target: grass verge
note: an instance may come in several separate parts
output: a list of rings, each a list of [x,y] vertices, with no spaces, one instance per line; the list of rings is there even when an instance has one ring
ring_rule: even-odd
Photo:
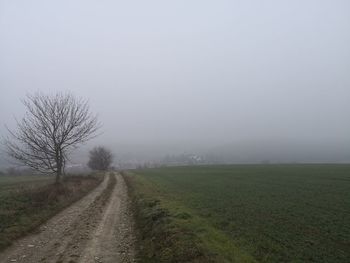
[[[55,186],[51,180],[37,180],[37,183],[26,184],[22,182],[17,184],[15,182],[7,185],[1,188],[0,196],[1,200],[0,207],[0,251],[12,244],[12,241],[32,231],[63,209],[84,196],[98,185],[102,180],[102,176],[72,176],[66,177],[61,185]]]
[[[140,262],[199,262],[203,263],[216,262],[256,262],[251,256],[240,250],[232,240],[223,232],[215,228],[192,210],[180,203],[170,198],[168,194],[160,189],[150,181],[139,175],[124,171],[123,175],[128,186],[129,191],[133,204],[138,237],[138,253],[137,257]]]

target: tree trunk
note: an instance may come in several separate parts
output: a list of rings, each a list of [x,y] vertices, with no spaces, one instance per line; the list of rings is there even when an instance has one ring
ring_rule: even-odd
[[[56,184],[60,184],[62,175],[62,169],[61,168],[57,168],[56,176],[55,181]]]
[[[58,158],[57,163],[56,179],[56,184],[60,184],[61,182],[63,166],[62,163],[62,159],[60,158]]]
[[[62,175],[63,169],[63,161],[62,150],[60,149],[58,150],[56,150],[56,163],[57,167],[56,176],[56,184],[60,184],[61,182]]]

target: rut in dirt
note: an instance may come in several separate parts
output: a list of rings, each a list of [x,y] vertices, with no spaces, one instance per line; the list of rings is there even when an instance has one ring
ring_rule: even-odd
[[[133,228],[134,228],[126,185],[122,176],[116,173],[110,173],[98,187],[85,197],[61,212],[40,227],[39,233],[33,234],[16,241],[12,246],[0,254],[0,263],[11,262],[26,262],[31,263],[46,262],[50,263],[107,262],[105,263],[134,262],[134,246],[135,240]]]

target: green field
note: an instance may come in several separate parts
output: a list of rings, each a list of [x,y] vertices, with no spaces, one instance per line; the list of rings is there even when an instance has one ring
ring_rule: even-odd
[[[16,188],[20,188],[25,187],[25,188],[48,184],[54,182],[54,178],[51,176],[33,175],[23,176],[19,176],[7,175],[5,176],[0,176],[0,194],[4,194],[6,192],[4,191],[9,191],[14,190],[14,185],[15,187]]]
[[[182,258],[190,262],[349,262],[350,258],[350,165],[234,165],[230,166],[204,166],[146,169],[127,174],[127,179],[131,188],[131,194],[135,200],[136,216],[140,234],[140,256],[146,262],[176,262]]]
[[[84,177],[78,176],[66,177],[60,186],[54,185],[54,180],[53,176],[29,176],[0,176],[0,250],[10,245],[12,241],[31,231],[61,210],[83,196],[100,183],[103,177]]]

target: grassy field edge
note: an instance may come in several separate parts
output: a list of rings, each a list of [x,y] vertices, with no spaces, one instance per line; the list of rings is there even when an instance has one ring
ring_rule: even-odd
[[[133,206],[138,237],[138,258],[139,262],[228,262],[256,262],[253,258],[236,246],[231,239],[227,237],[225,233],[217,229],[204,219],[196,214],[188,208],[173,200],[149,181],[135,173],[125,172],[123,174],[128,187]]]

